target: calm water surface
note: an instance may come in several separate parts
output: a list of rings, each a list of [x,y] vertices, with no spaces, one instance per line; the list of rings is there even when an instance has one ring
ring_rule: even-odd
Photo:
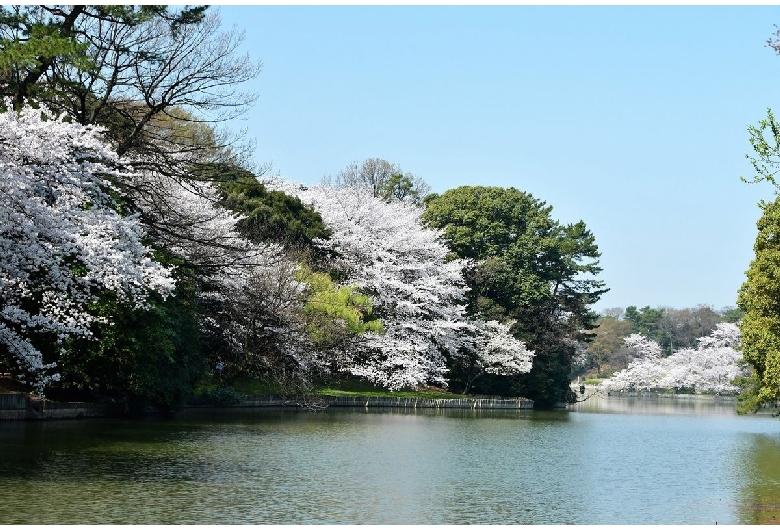
[[[288,410],[187,411],[174,420],[100,420],[0,423],[0,523],[159,524],[294,524],[317,523],[340,524],[478,524],[750,524],[780,520],[780,420],[767,416],[736,416],[732,404],[700,400],[657,400],[614,398],[591,399],[567,411],[448,411],[332,410],[316,413]]]

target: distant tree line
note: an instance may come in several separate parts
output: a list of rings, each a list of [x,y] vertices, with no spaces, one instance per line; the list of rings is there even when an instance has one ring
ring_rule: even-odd
[[[659,355],[666,358],[679,350],[696,347],[700,337],[706,337],[722,323],[737,323],[742,317],[742,311],[734,306],[716,310],[709,306],[701,305],[694,308],[677,309],[669,307],[643,307],[609,308],[602,311],[593,330],[594,337],[581,356],[578,369],[579,374],[591,373],[598,377],[608,376],[617,371],[627,368],[630,362],[635,358],[636,349],[628,348],[623,339],[636,333],[659,345]]]
[[[739,328],[736,324],[723,322],[718,324],[712,332],[697,339],[696,345],[683,347],[666,356],[661,355],[661,349],[658,343],[638,333],[631,334],[622,341],[632,358],[627,367],[618,371],[601,383],[600,387],[608,392],[615,391],[641,391],[726,394],[735,394],[741,392],[741,384],[750,374],[750,369],[739,350],[741,339]]]

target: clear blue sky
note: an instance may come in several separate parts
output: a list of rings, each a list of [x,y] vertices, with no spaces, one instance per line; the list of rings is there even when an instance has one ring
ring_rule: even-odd
[[[572,6],[434,7],[410,6],[220,6],[223,25],[246,29],[245,51],[264,62],[263,72],[248,88],[259,93],[259,100],[241,126],[257,141],[256,161],[272,163],[274,172],[293,180],[312,184],[356,161],[381,157],[425,179],[437,193],[460,185],[513,186],[553,205],[553,217],[565,223],[583,220],[593,232],[602,254],[603,278],[611,289],[594,308],[645,306],[694,307],[700,303],[719,308],[733,305],[752,256],[760,200],[775,197],[769,184],[746,185],[739,176],[750,176],[748,126],[764,118],[768,105],[780,111],[780,58],[764,44],[780,22],[780,7]]]

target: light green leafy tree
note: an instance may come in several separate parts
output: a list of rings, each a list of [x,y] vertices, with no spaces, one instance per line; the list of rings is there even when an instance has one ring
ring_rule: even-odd
[[[740,289],[737,304],[745,313],[740,325],[743,356],[755,369],[755,378],[750,381],[742,399],[744,410],[755,409],[762,403],[774,401],[780,398],[780,203],[778,199],[771,203],[763,204],[763,214],[757,223],[758,233],[754,247],[755,257],[747,272],[747,279]]]
[[[737,305],[744,314],[739,325],[742,335],[742,347],[744,359],[755,369],[752,379],[742,381],[745,388],[741,395],[740,411],[744,412],[757,409],[762,403],[774,401],[780,398],[780,205],[777,199],[769,203],[762,201],[759,205],[762,209],[762,215],[757,224],[758,232],[754,247],[755,257],[747,272],[747,279],[740,288]],[[751,178],[741,177],[742,182],[753,183],[767,182],[775,186],[775,193],[780,192],[780,185],[776,178],[780,168],[780,127],[771,108],[767,108],[767,117],[759,121],[758,125],[748,127],[753,153],[746,156],[753,166],[754,174]],[[768,44],[778,52],[778,40],[769,39]]]
[[[347,286],[336,286],[327,273],[313,271],[303,263],[295,273],[296,280],[307,283],[307,299],[303,309],[306,320],[306,330],[313,343],[320,348],[331,348],[344,347],[346,341],[367,332],[382,333],[382,324],[372,312],[372,303],[370,298]]]
[[[749,126],[750,141],[754,154],[749,154],[745,156],[751,163],[755,172],[754,176],[749,179],[742,177],[742,181],[751,183],[768,182],[778,187],[775,177],[780,169],[780,124],[776,121],[772,109],[768,108],[766,118],[761,120],[757,126]]]

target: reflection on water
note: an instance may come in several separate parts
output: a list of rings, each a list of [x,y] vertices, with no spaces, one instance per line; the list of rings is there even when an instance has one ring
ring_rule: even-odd
[[[570,411],[444,410],[340,409],[317,413],[283,410],[188,411],[175,420],[99,420],[0,424],[0,523],[271,524],[279,523],[376,524],[715,524],[770,522],[780,501],[780,422],[768,417],[737,417],[724,406],[680,404],[678,400],[652,404],[609,399],[588,401]]]
[[[744,469],[748,480],[744,480],[740,488],[740,506],[739,520],[745,524],[780,524],[780,518],[780,457],[780,437],[775,435],[758,434],[745,441],[744,450],[740,452],[742,459],[741,465]]]
[[[614,392],[608,395],[600,390],[593,394],[586,394],[584,400],[574,405],[571,409],[581,412],[592,412],[634,414],[683,414],[708,415],[717,414],[730,416],[735,414],[736,406],[736,398],[732,396],[682,395],[658,394],[624,395],[618,392]]]

